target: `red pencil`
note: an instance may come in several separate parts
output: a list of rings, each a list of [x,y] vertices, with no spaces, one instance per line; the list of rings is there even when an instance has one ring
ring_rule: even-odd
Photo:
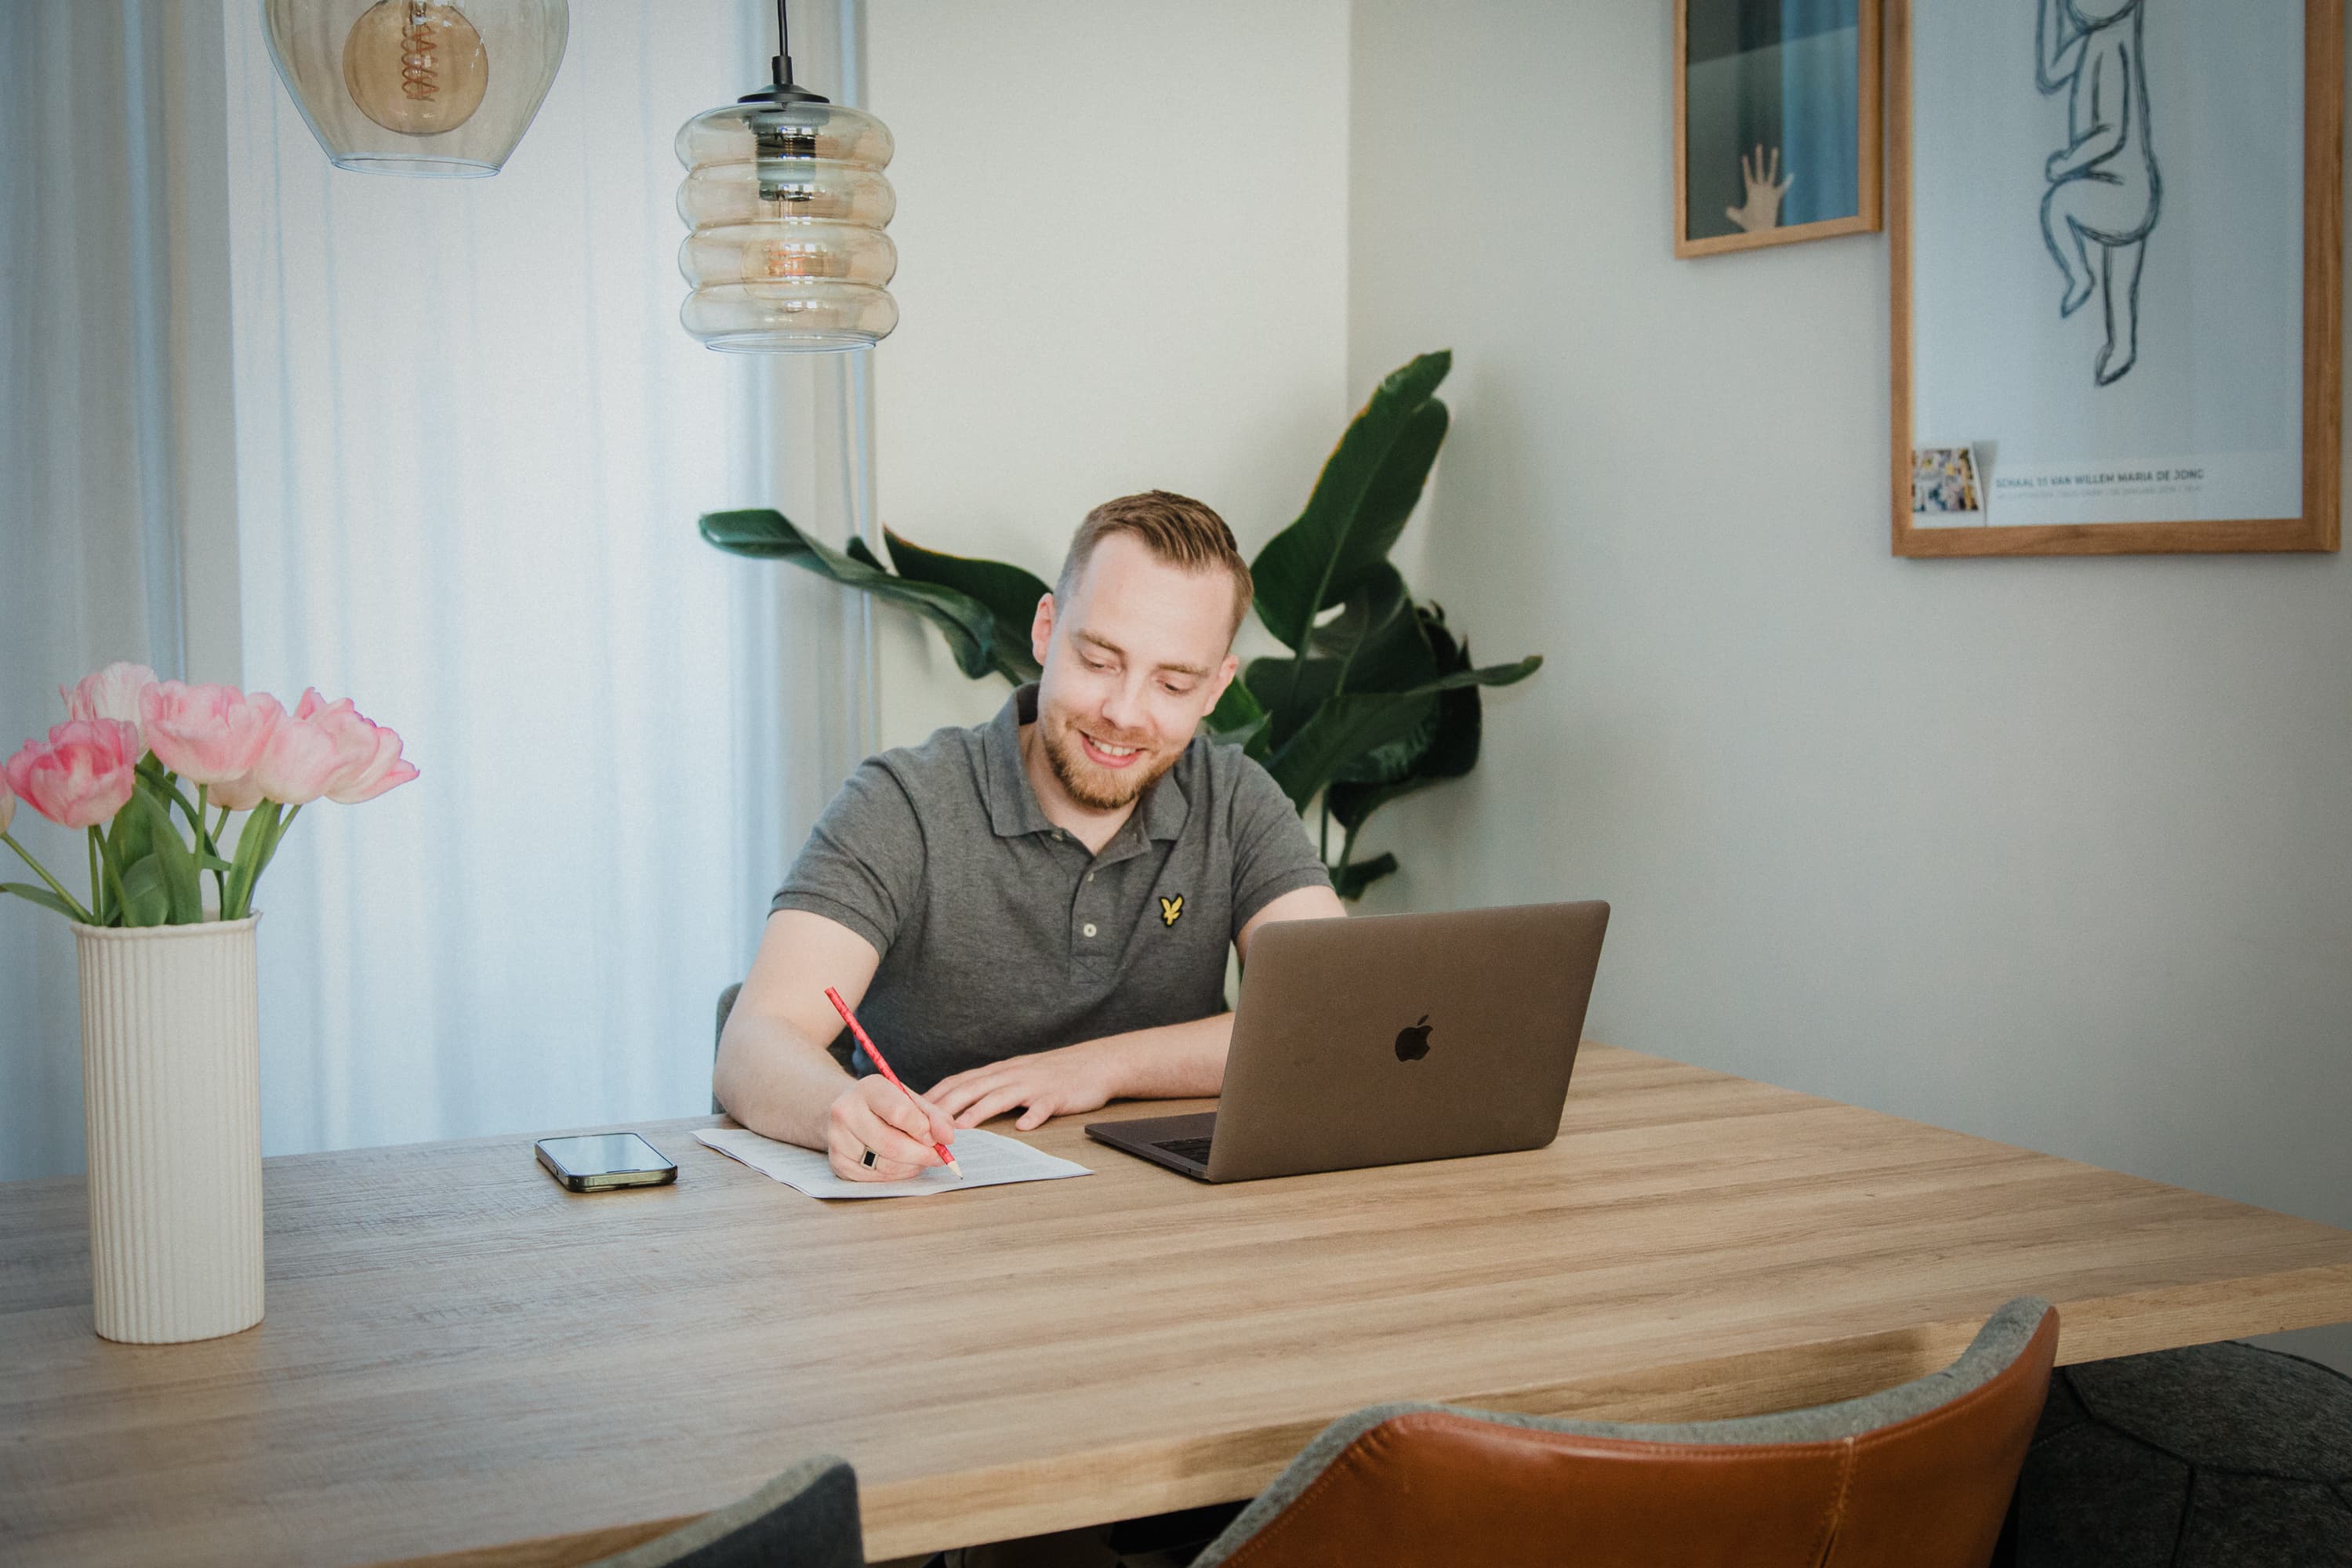
[[[835,989],[828,985],[824,992],[851,1031],[868,1058],[889,1082],[898,1087],[912,1100],[917,1099],[890,1067]],[[943,1163],[961,1179],[963,1175],[960,1164],[950,1154],[944,1144],[934,1142],[933,1147]]]

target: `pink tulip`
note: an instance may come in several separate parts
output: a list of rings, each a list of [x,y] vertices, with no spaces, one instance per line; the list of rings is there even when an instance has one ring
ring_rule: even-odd
[[[226,784],[252,772],[271,735],[284,716],[278,701],[265,693],[250,696],[226,685],[188,686],[177,680],[152,684],[141,693],[140,705],[146,743],[166,769],[196,784]]]
[[[402,759],[403,741],[395,731],[364,719],[349,698],[324,705],[314,689],[306,690],[296,710],[297,720],[316,728],[330,739],[341,765],[322,789],[327,798],[341,804],[357,804],[370,800],[418,776],[418,769]]]
[[[82,679],[71,690],[60,689],[70,720],[104,719],[129,722],[142,727],[143,752],[143,724],[141,708],[141,693],[158,679],[150,667],[120,660]]]
[[[79,829],[108,822],[127,803],[134,788],[135,767],[142,752],[138,728],[131,722],[102,719],[72,720],[50,729],[47,742],[29,741],[0,768],[8,788],[43,816],[68,828]]]
[[[224,803],[235,805],[246,793],[286,805],[301,805],[320,797],[333,784],[346,765],[331,733],[312,721],[316,693],[307,693],[296,714],[283,719],[275,728],[251,773],[224,794]]]
[[[6,783],[5,774],[0,774],[0,833],[7,833],[16,810],[16,796]]]
[[[257,778],[259,763],[255,771],[235,779],[213,784],[209,795],[209,805],[239,811],[250,810],[266,797]],[[280,729],[290,721],[281,721]]]

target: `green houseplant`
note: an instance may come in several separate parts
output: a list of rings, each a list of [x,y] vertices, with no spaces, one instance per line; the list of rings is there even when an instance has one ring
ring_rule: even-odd
[[[1450,351],[1421,355],[1386,377],[1355,416],[1325,465],[1302,512],[1252,561],[1257,618],[1287,653],[1249,659],[1207,722],[1212,732],[1262,762],[1302,813],[1320,803],[1319,843],[1340,896],[1351,900],[1398,866],[1393,854],[1355,861],[1357,836],[1380,806],[1474,768],[1484,720],[1478,687],[1514,684],[1540,668],[1540,655],[1481,668],[1437,605],[1415,601],[1388,555],[1419,498],[1449,426],[1448,409],[1433,395],[1451,367]],[[837,552],[812,539],[772,509],[709,512],[699,519],[702,536],[723,551],[789,562],[916,611],[938,627],[967,677],[1000,675],[1017,685],[1038,677],[1028,637],[1035,605],[1051,584],[1016,565],[930,552],[886,529],[887,564],[857,537]],[[1342,830],[1336,858],[1330,843],[1333,822]]]

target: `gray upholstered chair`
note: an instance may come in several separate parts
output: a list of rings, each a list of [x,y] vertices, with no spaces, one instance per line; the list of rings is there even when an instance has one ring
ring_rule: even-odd
[[[2221,1342],[2081,1363],[2059,1370],[2018,1487],[2017,1568],[2169,1568],[2175,1564],[2352,1564],[2352,1380],[2330,1368],[2289,1354],[2235,1342]]]
[[[1378,1405],[1333,1423],[1195,1561],[1192,1568],[1395,1568],[1439,1563],[1504,1563],[1586,1568],[1984,1568],[1994,1557],[2017,1476],[2042,1406],[2058,1337],[2057,1313],[2041,1300],[2021,1297],[1999,1310],[1950,1367],[1878,1394],[1817,1407],[1744,1419],[1643,1426],[1548,1419],[1421,1404]]]
[[[714,1035],[714,1065],[719,1039],[723,1037],[726,1025],[741,989],[740,982],[728,985],[720,994],[717,1002]],[[710,1107],[712,1114],[724,1114],[724,1110],[714,1091]]]
[[[686,1525],[618,1554],[598,1560],[586,1568],[857,1568],[865,1562],[856,1479],[850,1465],[836,1457],[820,1456],[795,1465],[744,1500],[715,1510]]]

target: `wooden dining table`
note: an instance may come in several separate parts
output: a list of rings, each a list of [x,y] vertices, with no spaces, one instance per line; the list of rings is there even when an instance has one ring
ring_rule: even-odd
[[[1624,1049],[1585,1046],[1554,1143],[1526,1152],[1223,1185],[1202,1184],[1088,1142],[1082,1121],[1187,1108],[1127,1103],[1021,1135],[1093,1175],[890,1201],[819,1203],[701,1146],[695,1118],[639,1127],[680,1167],[676,1185],[583,1195],[560,1190],[533,1162],[530,1134],[273,1158],[265,1163],[267,1317],[245,1333],[179,1346],[112,1344],[93,1333],[85,1188],[79,1177],[0,1184],[0,1563],[73,1564],[565,1564],[619,1550],[744,1494],[807,1455],[840,1454],[856,1468],[869,1558],[879,1559],[1250,1496],[1329,1419],[1379,1400],[1436,1399],[1501,1410],[1613,1419],[1727,1417],[1853,1396],[1943,1365],[2007,1298],[2032,1293],[2058,1304],[2063,1363],[2352,1320],[2352,1232]]]

